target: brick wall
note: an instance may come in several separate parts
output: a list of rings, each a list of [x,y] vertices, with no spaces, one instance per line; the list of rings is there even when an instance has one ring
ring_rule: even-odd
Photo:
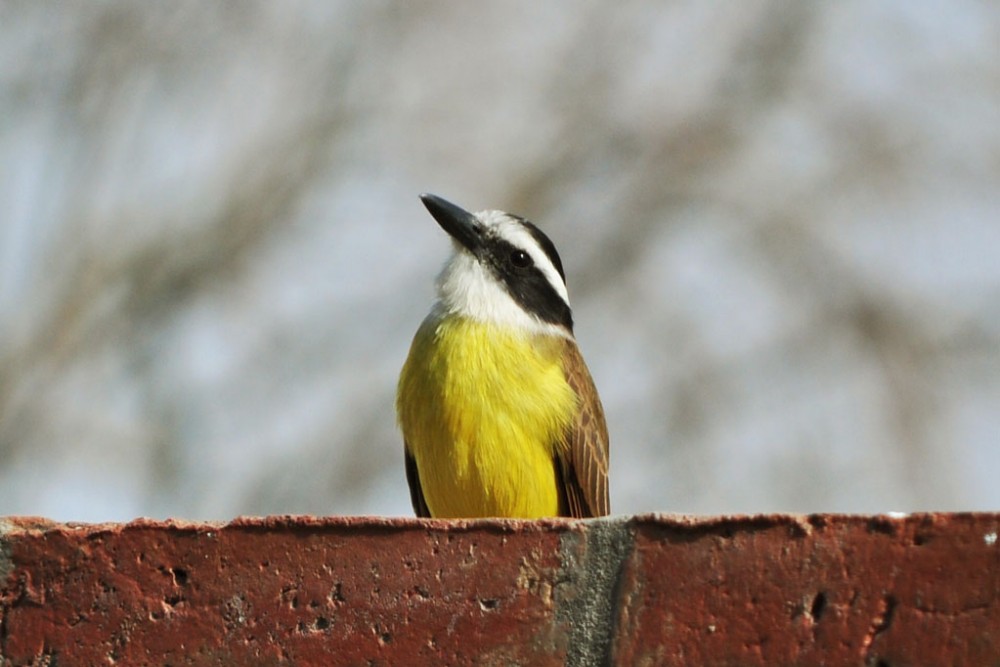
[[[74,525],[29,518],[0,518],[0,664],[5,666],[146,665],[859,665],[1000,665],[1000,514],[922,514],[903,517],[838,515],[719,517],[640,516],[588,521],[424,521],[404,519],[281,517],[237,520],[226,524],[138,521],[127,524]]]

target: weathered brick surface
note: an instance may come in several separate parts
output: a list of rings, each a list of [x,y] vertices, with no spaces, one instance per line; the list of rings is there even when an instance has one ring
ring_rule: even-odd
[[[635,522],[635,549],[625,565],[620,586],[621,608],[615,633],[618,665],[869,665],[875,667],[930,665],[1000,665],[1000,547],[997,543],[999,516],[927,514],[905,518],[825,516],[733,518],[691,523],[642,520]]]
[[[0,600],[0,653],[9,665],[39,665],[47,655],[58,665],[403,665],[471,663],[479,659],[496,664],[563,664],[565,647],[554,627],[552,586],[560,565],[559,534],[544,524],[452,524],[356,519],[322,520],[302,517],[237,520],[227,525],[139,522],[124,525],[70,526],[9,519],[4,539],[9,568]]]
[[[459,522],[349,518],[275,517],[216,524],[139,521],[123,525],[69,525],[24,518],[0,519],[0,665],[27,665],[593,665],[1000,665],[1000,514],[927,514],[899,518],[825,515],[700,518],[654,516],[591,521],[499,521]]]

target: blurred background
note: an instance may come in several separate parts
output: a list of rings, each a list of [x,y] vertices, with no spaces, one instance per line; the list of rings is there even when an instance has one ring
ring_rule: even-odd
[[[1000,6],[988,2],[564,2],[1,3],[0,20],[0,514],[41,514],[60,520],[125,520],[137,516],[225,519],[245,513],[411,514],[393,405],[396,378],[414,332],[433,300],[433,280],[451,246],[416,197],[431,191],[473,210],[497,208],[525,215],[553,237],[566,266],[581,346],[603,397],[611,432],[613,511],[707,513],[999,509],[1000,469]]]

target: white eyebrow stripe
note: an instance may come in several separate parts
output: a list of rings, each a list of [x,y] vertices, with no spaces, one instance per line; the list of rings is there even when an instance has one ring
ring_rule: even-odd
[[[532,234],[517,221],[504,212],[498,211],[483,211],[475,215],[499,237],[527,253],[568,307],[570,305],[568,292],[565,282],[550,259],[538,244]]]

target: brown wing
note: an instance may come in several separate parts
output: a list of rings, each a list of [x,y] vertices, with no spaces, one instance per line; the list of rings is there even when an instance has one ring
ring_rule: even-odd
[[[565,492],[566,516],[581,518],[603,516],[610,513],[608,482],[609,458],[608,451],[609,445],[607,429],[603,408],[594,383],[576,344],[572,341],[567,341],[563,357],[563,366],[567,381],[578,397],[579,407],[577,417],[567,433],[565,449],[558,454],[559,467]]]
[[[431,515],[425,499],[423,493],[416,461],[404,443],[405,469],[413,507],[417,517],[430,518]]]

